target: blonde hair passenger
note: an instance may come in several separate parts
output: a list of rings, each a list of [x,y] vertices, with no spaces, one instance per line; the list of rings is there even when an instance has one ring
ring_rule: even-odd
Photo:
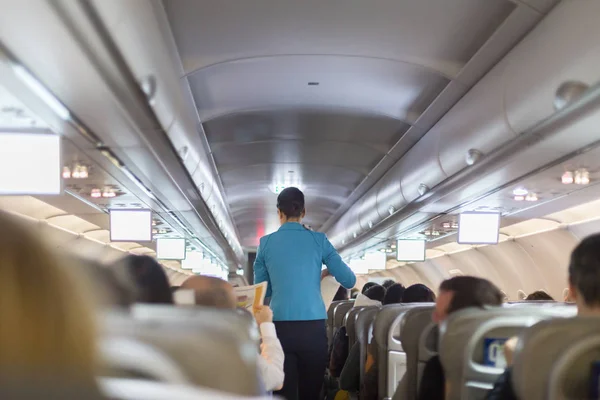
[[[77,274],[75,266],[70,268],[53,253],[32,231],[4,212],[0,212],[0,305],[0,372],[4,377],[8,373],[91,381],[94,377],[96,362],[96,343],[95,314],[86,284]]]

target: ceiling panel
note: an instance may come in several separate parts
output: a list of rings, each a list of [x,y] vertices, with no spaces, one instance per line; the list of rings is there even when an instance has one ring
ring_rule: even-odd
[[[348,198],[352,192],[378,165],[461,71],[517,6],[509,0],[376,0],[369,2],[339,0],[290,2],[272,0],[224,1],[192,0],[163,0],[184,71],[183,79],[188,84],[223,184],[225,194],[244,246],[256,247],[260,235],[276,230],[278,221],[272,216],[276,200],[274,185],[298,186],[306,192],[308,212],[307,223],[318,229]]]

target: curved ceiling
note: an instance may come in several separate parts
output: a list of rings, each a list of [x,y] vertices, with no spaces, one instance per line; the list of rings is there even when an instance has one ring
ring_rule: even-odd
[[[164,6],[178,50],[184,75],[206,134],[242,244],[247,247],[256,247],[260,235],[276,229],[274,185],[299,185],[307,194],[308,224],[318,229],[337,214],[350,200],[355,190],[368,179],[374,179],[392,164],[383,162],[394,151],[395,161],[500,58],[517,42],[515,25],[502,29],[515,10],[521,11],[519,30],[530,23],[537,11],[507,0],[386,0],[348,2],[343,0],[282,2],[274,0],[255,0],[249,1],[163,0]],[[411,129],[410,139],[397,146]]]

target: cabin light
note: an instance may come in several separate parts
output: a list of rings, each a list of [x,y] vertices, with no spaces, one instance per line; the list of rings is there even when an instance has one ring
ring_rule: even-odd
[[[357,238],[358,235],[355,231],[353,234],[353,238]]]
[[[91,192],[90,196],[93,198],[98,198],[102,197],[102,193],[101,190],[96,188],[97,189],[92,189]]]
[[[82,179],[87,179],[89,175],[87,166],[79,166],[79,178]]]
[[[439,231],[435,231],[435,230],[431,232],[432,236],[439,236],[440,234],[440,232]]]
[[[157,225],[157,221],[156,220],[152,220],[152,226],[156,226]]]
[[[164,234],[168,233],[167,229],[159,229],[158,232],[158,234]]]
[[[152,229],[152,234],[158,234],[159,233],[158,229]]]
[[[580,169],[576,171],[575,170],[574,182],[575,184],[580,185],[586,185],[590,183],[589,172],[585,169]]]
[[[426,184],[422,183],[418,186],[418,193],[422,196],[427,193],[430,189],[429,188]]]
[[[533,202],[538,201],[538,197],[537,194],[533,193],[529,193],[525,198],[526,201]]]
[[[386,248],[383,248],[379,249],[380,252],[385,253],[387,251]]]
[[[446,229],[449,229],[451,226],[450,222],[444,222],[443,224],[442,222],[442,227]]]
[[[391,249],[386,249],[385,253],[389,253],[388,254],[393,252],[394,251],[390,248]]]
[[[388,213],[391,215],[393,215],[395,212],[395,208],[392,206],[391,205],[388,209]]]
[[[62,177],[65,179],[70,179],[71,177],[71,170],[68,166],[64,166],[62,172]]]
[[[561,180],[562,184],[570,184],[574,183],[574,179],[573,172],[569,171],[567,171],[562,175]]]
[[[521,195],[516,195],[512,198],[516,201],[523,201],[525,200],[525,196]]]
[[[369,221],[368,224],[369,228],[372,229],[374,225],[373,221]]]
[[[457,222],[452,222],[451,228],[452,227],[454,229],[458,229],[459,225]]]
[[[513,195],[516,196],[525,196],[528,194],[528,190],[527,189],[520,187],[522,188],[517,188],[513,190]]]
[[[398,246],[394,243],[390,245],[391,250],[392,249],[396,249],[397,247]]]
[[[105,188],[103,192],[102,193],[102,197],[107,198],[112,198],[116,197],[116,195],[115,191],[109,188]]]

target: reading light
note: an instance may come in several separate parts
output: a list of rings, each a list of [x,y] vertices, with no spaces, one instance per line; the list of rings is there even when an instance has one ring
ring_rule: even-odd
[[[80,179],[84,179],[88,178],[89,175],[87,166],[80,166],[78,167],[79,171],[79,177]]]
[[[457,229],[459,228],[459,224],[456,222],[452,222],[452,227],[453,229]]]
[[[561,178],[561,182],[564,184],[571,184],[575,181],[574,180],[573,172],[569,171],[566,171],[562,176]]]
[[[590,183],[589,172],[585,169],[580,169],[576,171],[575,170],[574,182],[575,184],[580,185],[586,185]]]
[[[397,246],[395,243],[390,245],[391,249],[396,249],[397,247]]]
[[[524,188],[517,188],[513,190],[513,195],[516,196],[525,196],[528,194],[528,190]]]
[[[444,222],[443,224],[442,222],[442,227],[446,229],[449,229],[451,226],[450,222]]]
[[[512,198],[516,201],[521,201],[525,200],[525,196],[521,195],[516,195]]]
[[[116,194],[114,190],[109,188],[105,188],[103,192],[102,193],[102,197],[107,198],[112,198],[116,197]]]
[[[102,197],[102,193],[99,188],[98,190],[96,187],[96,189],[92,189],[91,192],[90,196],[93,198],[98,198]]]
[[[529,193],[525,198],[526,201],[533,202],[538,201],[538,197],[537,194],[533,193]]]
[[[62,177],[65,179],[70,179],[71,177],[71,170],[68,166],[64,166],[62,172]]]
[[[22,81],[42,100],[61,118],[66,121],[70,120],[70,112],[47,88],[28,71],[22,66],[17,64],[13,64],[12,67],[17,77]]]
[[[392,206],[391,205],[388,209],[389,214],[392,215],[394,214],[395,210],[396,209]]]

